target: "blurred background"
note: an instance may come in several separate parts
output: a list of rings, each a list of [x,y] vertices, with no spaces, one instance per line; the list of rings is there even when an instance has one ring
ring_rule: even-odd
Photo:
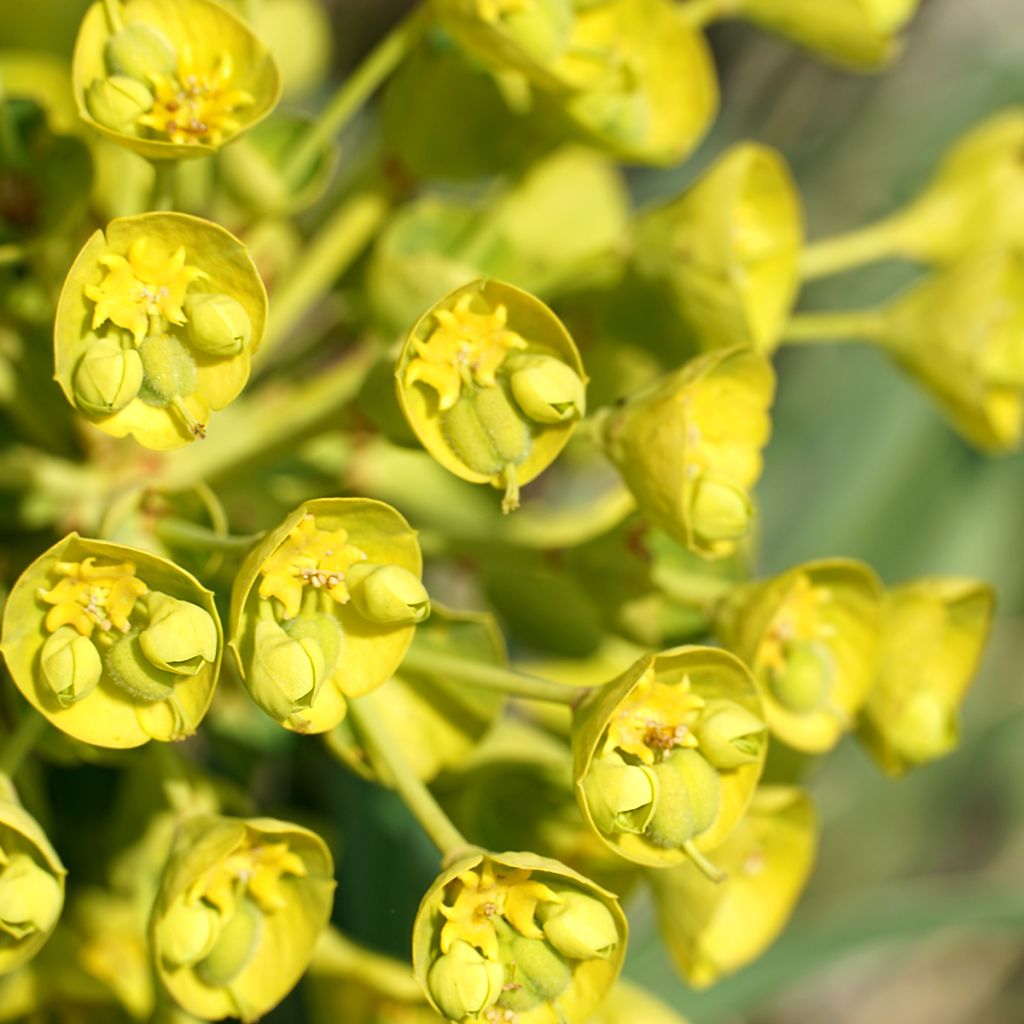
[[[854,556],[873,564],[888,583],[932,573],[962,573],[990,580],[999,592],[999,621],[982,672],[966,706],[963,746],[954,756],[896,783],[884,779],[852,740],[821,761],[810,780],[824,823],[823,845],[812,884],[787,931],[762,960],[703,994],[693,994],[676,978],[656,933],[652,909],[642,898],[628,906],[635,933],[627,972],[698,1024],[825,1022],[836,1024],[1006,1024],[1024,1020],[1024,456],[985,459],[952,434],[920,391],[874,350],[842,345],[781,352],[774,432],[761,485],[764,573],[827,554]],[[709,140],[686,166],[666,171],[638,170],[629,175],[638,201],[675,194],[730,143],[752,138],[780,148],[794,169],[806,208],[811,239],[857,226],[896,207],[916,193],[946,146],[975,121],[1024,96],[1024,8],[1018,0],[924,0],[902,59],[883,75],[865,76],[830,70],[803,52],[743,25],[721,24],[710,29],[723,89],[723,111]],[[332,775],[296,783],[329,794],[340,833],[351,837],[341,858],[338,917],[347,932],[377,948],[405,957],[414,903],[434,874],[434,854],[398,802],[338,769]],[[0,45],[32,46],[69,54],[83,0],[33,0],[30,18],[23,3],[0,0]],[[333,23],[337,79],[411,6],[387,0],[323,0]],[[914,270],[894,263],[808,287],[801,308],[851,308],[890,296],[913,277]],[[296,1019],[287,1003],[266,1018],[270,1023]]]

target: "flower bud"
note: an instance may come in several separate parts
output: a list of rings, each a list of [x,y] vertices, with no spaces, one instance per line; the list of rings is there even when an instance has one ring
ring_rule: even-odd
[[[150,617],[149,624],[139,635],[139,645],[146,658],[161,670],[184,676],[194,676],[204,665],[216,660],[218,645],[217,629],[211,616],[197,605],[157,592],[148,595],[147,604]]]
[[[238,300],[226,294],[197,294],[188,298],[185,303],[185,310],[188,316],[188,335],[193,345],[203,352],[222,357],[233,356],[248,348],[252,338],[252,324],[245,309]]]
[[[283,722],[300,711],[312,708],[324,677],[325,661],[323,649],[312,637],[294,639],[272,619],[258,622],[255,631],[255,645],[250,673],[248,679],[250,693],[256,703],[274,719]]]
[[[658,776],[649,766],[629,764],[622,757],[608,757],[594,762],[584,781],[586,798],[595,823],[601,831],[609,833],[624,831],[644,832],[649,825],[658,796]]]
[[[932,577],[916,580],[892,589],[883,603],[881,651],[877,676],[860,720],[860,738],[883,770],[893,776],[946,755],[958,744],[959,707],[973,679],[990,633],[995,600],[991,588],[977,580],[948,577]]]
[[[153,95],[145,85],[133,78],[122,75],[115,75],[108,78],[95,78],[89,87],[85,98],[89,112],[98,123],[116,131],[128,133],[134,132],[136,119],[153,107]]]
[[[99,652],[93,643],[71,626],[63,626],[48,637],[41,650],[40,665],[47,686],[61,706],[65,707],[88,696],[99,682],[103,672],[103,667]]]
[[[413,624],[423,622],[430,614],[429,596],[419,578],[408,570],[396,565],[379,566],[363,562],[356,565],[350,570],[348,583],[354,606],[363,616],[373,622],[384,624]]]
[[[733,701],[711,701],[704,710],[695,727],[700,749],[704,755],[713,766],[720,769],[730,769],[758,761],[761,757],[767,740],[767,728],[765,722],[741,705]]]
[[[104,416],[118,412],[137,396],[143,381],[143,365],[138,352],[133,348],[125,348],[115,337],[103,337],[89,344],[75,369],[74,378],[74,399],[77,406],[87,413]]]
[[[531,419],[540,423],[557,423],[581,419],[585,412],[586,399],[584,382],[572,368],[560,360],[549,356],[532,356],[510,359],[510,385],[513,396],[520,409]]]
[[[218,939],[220,931],[220,915],[215,908],[202,901],[191,903],[183,901],[173,905],[157,924],[157,940],[167,961],[178,965],[191,966],[205,959],[209,954]]]
[[[658,781],[658,798],[646,832],[654,844],[668,848],[681,848],[692,839],[704,832],[714,823],[721,806],[721,787],[719,775],[707,760],[695,750],[677,749],[665,760],[655,765],[653,769]]]
[[[618,943],[618,934],[614,918],[605,905],[597,899],[580,893],[566,893],[561,904],[543,905],[538,912],[546,938],[562,955],[574,959],[586,960],[608,957]]]
[[[712,545],[737,541],[748,535],[755,511],[749,496],[745,490],[726,481],[715,479],[710,473],[699,477],[694,485],[690,503],[689,515],[694,533],[702,544]]]
[[[111,74],[118,76],[126,76],[148,84],[154,76],[165,76],[171,74],[177,66],[178,56],[173,45],[164,33],[154,26],[144,22],[133,22],[114,34],[107,40],[104,50],[106,62]]]
[[[460,940],[453,943],[448,952],[439,957],[430,970],[428,981],[431,995],[442,1013],[451,1020],[460,1021],[467,1017],[478,1015],[496,1003],[501,994],[506,970],[501,964],[486,960],[474,947]]]

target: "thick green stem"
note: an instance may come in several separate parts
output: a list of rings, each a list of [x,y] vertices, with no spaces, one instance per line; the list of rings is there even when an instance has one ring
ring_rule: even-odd
[[[403,662],[403,667],[413,671],[439,676],[471,686],[500,692],[512,696],[561,704],[574,705],[582,692],[577,688],[550,680],[505,668],[419,648],[412,648],[407,654]]]
[[[311,241],[293,270],[272,295],[271,310],[264,341],[256,356],[256,361],[263,361],[284,340],[357,258],[372,238],[387,214],[389,202],[381,192],[369,190],[354,195],[344,202]]]
[[[413,815],[446,860],[472,846],[453,824],[402,752],[377,704],[379,693],[373,693],[351,700],[349,712],[365,743],[374,762],[386,769],[392,784]]]
[[[154,177],[150,205],[150,209],[154,211],[173,211],[175,206],[175,194],[177,165],[175,161],[167,160],[154,160],[150,162],[154,172]]]
[[[300,186],[326,144],[335,137],[420,40],[428,21],[427,7],[423,5],[405,18],[375,47],[362,63],[342,84],[295,149],[284,168],[284,179],[293,187]]]
[[[167,544],[192,550],[206,551],[245,552],[263,537],[263,532],[249,535],[227,535],[218,533],[214,530],[176,517],[166,517],[159,520],[155,527],[155,534]]]
[[[876,310],[796,314],[791,318],[782,333],[781,343],[785,345],[831,343],[837,341],[858,341],[876,343],[884,341],[888,324],[884,310]]]
[[[910,230],[910,223],[904,216],[893,216],[853,231],[808,244],[804,249],[801,260],[801,273],[804,280],[812,280],[839,273],[896,256],[909,256],[906,238]]]
[[[0,751],[0,774],[14,778],[24,760],[30,753],[47,728],[47,720],[33,709],[27,709],[22,715],[12,733],[4,739]]]

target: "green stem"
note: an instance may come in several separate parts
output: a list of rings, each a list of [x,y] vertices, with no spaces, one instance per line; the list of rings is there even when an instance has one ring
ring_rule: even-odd
[[[887,330],[887,318],[884,310],[875,310],[794,314],[783,331],[781,343],[785,345],[830,343],[845,340],[879,343],[884,340]]]
[[[174,517],[164,517],[157,522],[155,528],[156,535],[167,544],[192,550],[207,551],[245,552],[266,534],[258,533],[247,535],[229,535],[221,534],[207,527]]]
[[[691,27],[699,29],[714,21],[733,16],[738,12],[739,5],[738,0],[690,0],[679,7],[679,12]]]
[[[349,712],[363,739],[373,760],[387,769],[392,784],[415,818],[445,859],[449,860],[462,851],[470,849],[471,845],[453,824],[402,752],[400,745],[393,737],[387,723],[378,706],[379,692],[350,700]]]
[[[736,581],[714,576],[655,568],[653,575],[654,583],[668,598],[677,603],[701,609],[710,613],[720,601],[728,595],[737,585]]]
[[[910,232],[910,222],[903,216],[893,216],[853,231],[808,244],[804,249],[801,260],[801,273],[804,280],[812,280],[832,275],[895,256],[908,255],[907,239]]]
[[[273,292],[270,315],[265,336],[256,358],[263,361],[285,339],[363,251],[386,216],[390,204],[383,194],[374,190],[367,190],[354,195],[344,202],[311,241],[300,260],[289,275]]]
[[[335,137],[420,40],[428,22],[428,11],[425,3],[396,25],[342,84],[292,153],[283,170],[285,180],[293,188],[301,184],[327,143]]]
[[[111,33],[120,32],[124,27],[123,20],[118,0],[103,0],[104,7]]]
[[[173,160],[151,160],[151,165],[154,171],[154,177],[150,205],[150,209],[154,211],[172,211],[175,206],[175,177],[177,165]]]
[[[499,692],[518,697],[568,705],[574,705],[582,693],[580,689],[550,680],[505,668],[419,648],[411,648],[406,656],[402,667],[420,673],[443,676],[470,686]]]
[[[0,750],[0,774],[13,778],[24,760],[30,753],[47,728],[47,720],[33,709],[27,709],[19,720],[12,733],[6,737]]]

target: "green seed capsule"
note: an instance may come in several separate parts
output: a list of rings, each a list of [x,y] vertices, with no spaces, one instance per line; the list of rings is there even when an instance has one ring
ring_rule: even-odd
[[[153,96],[148,88],[134,78],[123,75],[115,75],[109,78],[98,78],[93,80],[86,93],[86,104],[91,115],[101,125],[120,132],[134,131],[135,121],[153,107]]]
[[[138,635],[125,635],[116,640],[104,655],[104,663],[111,680],[134,699],[147,703],[153,703],[173,697],[175,685],[179,677],[156,668],[146,657],[141,648]]]
[[[196,364],[183,343],[171,335],[153,335],[144,339],[139,349],[145,376],[140,395],[149,405],[166,406],[176,398],[192,395],[196,390]]]
[[[529,454],[531,440],[528,426],[500,387],[482,387],[472,394],[465,394],[442,418],[445,436],[452,450],[470,469],[481,474],[496,475],[509,465],[519,465]]]
[[[507,977],[504,990],[499,1001],[500,1006],[518,1013],[525,1013],[543,1003],[557,998],[569,985],[572,980],[572,971],[565,959],[544,939],[531,939],[522,936],[512,932],[503,945],[503,960],[507,967]]]
[[[689,749],[677,749],[664,761],[653,767],[659,784],[659,797],[646,833],[660,847],[679,848],[709,828],[717,817],[721,803],[721,783],[718,773],[699,752]]]
[[[87,348],[76,368],[73,383],[76,404],[85,412],[97,415],[110,415],[122,409],[138,395],[143,382],[143,365],[138,352],[130,348],[126,350],[116,338],[106,337],[97,340]]]
[[[105,45],[104,52],[106,63],[112,75],[130,77],[144,83],[149,82],[152,75],[170,75],[175,71],[178,59],[176,49],[165,34],[153,26],[142,22],[137,22],[127,26],[110,37]]]

